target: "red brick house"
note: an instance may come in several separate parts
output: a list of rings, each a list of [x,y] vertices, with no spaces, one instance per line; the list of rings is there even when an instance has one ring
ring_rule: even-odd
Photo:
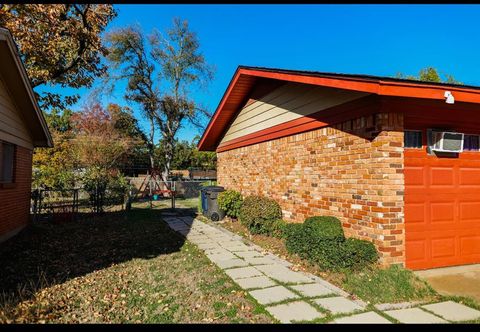
[[[32,89],[15,44],[8,30],[0,28],[0,243],[14,235],[27,225],[29,218],[32,168],[32,155],[34,147],[52,147],[52,140],[47,125],[41,111],[38,106]]]
[[[369,240],[376,245],[384,265],[398,263],[412,269],[420,269],[480,262],[480,156],[479,145],[480,125],[480,87],[440,84],[362,75],[348,75],[239,66],[199,143],[199,150],[218,152],[218,184],[241,191],[243,195],[258,194],[274,198],[282,207],[284,219],[300,223],[308,216],[329,215],[338,217],[342,222],[346,235]]]

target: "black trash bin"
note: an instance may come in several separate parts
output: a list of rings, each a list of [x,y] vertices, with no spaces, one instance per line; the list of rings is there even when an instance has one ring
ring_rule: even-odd
[[[209,186],[202,189],[204,190],[206,210],[204,211],[204,215],[209,218],[213,221],[218,221],[222,220],[225,216],[225,211],[221,210],[218,205],[218,194],[225,191],[224,187],[218,186]]]

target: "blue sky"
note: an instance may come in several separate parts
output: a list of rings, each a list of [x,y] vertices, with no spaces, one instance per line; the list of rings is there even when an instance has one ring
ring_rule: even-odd
[[[118,17],[107,27],[107,31],[113,28],[138,23],[147,34],[154,28],[164,31],[171,26],[173,17],[177,16],[189,21],[191,30],[195,31],[199,38],[202,52],[208,62],[216,67],[215,77],[206,90],[193,91],[193,97],[213,112],[218,104],[237,66],[244,65],[343,73],[391,76],[399,72],[416,75],[420,69],[427,66],[433,66],[443,73],[451,74],[465,84],[480,86],[480,27],[479,23],[480,6],[476,5],[252,5],[130,5],[115,5],[119,12]],[[201,133],[187,124],[179,133],[179,138],[189,140]],[[110,99],[120,104],[127,104],[122,100],[123,92],[119,88]],[[85,100],[89,90],[81,89],[82,99],[73,109],[78,109]],[[140,119],[141,115],[136,105],[130,105]]]

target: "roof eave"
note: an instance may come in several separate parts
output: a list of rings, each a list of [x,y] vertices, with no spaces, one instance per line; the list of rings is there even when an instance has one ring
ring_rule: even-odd
[[[316,85],[363,92],[385,96],[413,98],[419,98],[441,100],[445,99],[444,95],[445,91],[450,91],[454,96],[456,102],[480,103],[480,89],[463,87],[456,85],[451,86],[443,84],[416,82],[409,80],[404,81],[396,79],[389,80],[384,78],[364,77],[352,75],[330,74],[325,73],[317,74],[309,74],[305,72],[296,73],[293,71],[243,66],[238,66],[217,108],[199,142],[197,146],[200,151],[213,151],[216,149],[212,146],[206,146],[205,142],[220,113],[234,87],[240,76],[245,75],[291,82]]]
[[[6,42],[11,52],[14,56],[14,61],[21,78],[26,91],[29,97],[30,102],[35,112],[36,117],[42,128],[45,138],[44,142],[34,140],[34,147],[53,147],[53,140],[42,112],[36,100],[34,92],[31,86],[30,80],[27,74],[22,61],[20,57],[18,49],[10,33],[7,29],[0,28],[0,39]]]

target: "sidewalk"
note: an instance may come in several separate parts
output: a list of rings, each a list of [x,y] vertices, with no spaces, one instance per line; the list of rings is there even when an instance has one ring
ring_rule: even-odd
[[[362,300],[353,300],[348,298],[348,293],[317,276],[308,273],[292,271],[289,267],[290,263],[264,250],[259,246],[246,242],[241,236],[234,234],[218,225],[210,225],[192,217],[166,216],[162,218],[172,229],[181,234],[204,251],[209,259],[217,265],[241,287],[260,303],[265,306],[267,311],[282,323],[303,322],[314,321],[334,323],[381,323],[385,324],[394,323],[444,323],[464,321],[480,318],[480,312],[464,305],[449,301],[440,303],[425,305],[410,303],[391,305],[377,305],[375,309],[370,309]]]

